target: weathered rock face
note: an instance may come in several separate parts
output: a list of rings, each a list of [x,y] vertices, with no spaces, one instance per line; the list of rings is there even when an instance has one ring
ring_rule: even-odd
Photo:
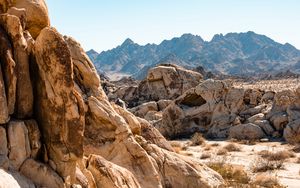
[[[193,71],[188,70],[176,65],[168,64],[162,64],[149,70],[148,74],[146,79],[140,82],[138,86],[132,86],[120,87],[115,91],[109,95],[110,100],[115,100],[119,98],[127,102],[129,107],[133,107],[149,101],[158,101],[162,99],[175,99],[181,95],[187,90],[198,85],[203,78],[201,74]]]
[[[36,62],[38,66],[39,74],[37,81],[37,88],[39,88],[36,95],[37,105],[39,108],[36,112],[39,124],[43,125],[42,129],[47,149],[49,155],[49,159],[54,161],[58,172],[66,179],[75,177],[76,161],[83,156],[82,143],[83,145],[84,119],[84,109],[82,105],[82,100],[80,97],[76,97],[77,95],[73,81],[73,66],[70,51],[67,44],[61,35],[53,28],[44,28],[38,37],[35,44],[35,52]]]
[[[12,1],[0,0],[0,128],[0,168],[6,171],[0,170],[0,187],[6,186],[15,187],[80,187],[139,187],[151,188],[164,187],[215,187],[223,184],[223,179],[216,173],[197,161],[190,161],[177,155],[161,133],[146,120],[138,118],[126,109],[109,102],[108,98],[101,87],[101,82],[93,65],[79,44],[74,39],[60,35],[54,28],[49,27],[49,20],[45,3],[41,0],[18,0]],[[201,78],[199,74],[192,76],[186,75],[186,71],[176,67],[171,68],[167,66],[170,71],[166,77],[161,78],[167,86],[164,91],[176,98],[177,92],[181,93],[196,83]],[[157,112],[167,107],[170,101],[155,102]],[[182,77],[178,80],[170,80],[176,76]],[[192,84],[181,81],[190,80]],[[3,184],[3,178],[8,180]],[[162,76],[165,68],[161,71]],[[178,84],[181,88],[177,89]]]

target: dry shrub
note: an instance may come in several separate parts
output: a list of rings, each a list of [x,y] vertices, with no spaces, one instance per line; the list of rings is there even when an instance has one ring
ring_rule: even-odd
[[[296,153],[300,153],[300,145],[296,145],[298,146],[294,146],[292,150],[292,151]]]
[[[244,185],[249,183],[250,179],[248,175],[245,171],[243,167],[239,166],[229,165],[231,164],[226,164],[223,162],[211,162],[207,164],[208,166],[209,167],[219,173],[224,179],[227,182],[228,186],[232,186],[233,185],[235,186],[240,185],[240,186],[237,187],[241,187],[241,185],[241,184]]]
[[[256,145],[257,144],[257,140],[240,140],[238,143],[246,145]]]
[[[257,176],[256,176],[254,181],[251,183],[255,186],[258,186],[268,188],[284,188],[284,186],[282,186],[279,182],[278,178],[273,176],[271,176],[267,174],[261,174]]]
[[[296,155],[292,152],[285,150],[275,152],[271,152],[267,150],[263,150],[258,153],[261,157],[270,161],[283,161],[290,158],[294,158],[295,156]]]
[[[237,152],[241,151],[241,147],[236,144],[232,143],[228,144],[222,148],[226,149],[228,152]]]
[[[200,159],[206,159],[211,157],[211,154],[207,152],[205,152],[201,154]]]
[[[272,161],[267,159],[261,158],[259,158],[255,160],[252,165],[252,171],[255,173],[260,172],[264,172],[273,170],[282,169],[283,167],[283,160],[278,160]]]
[[[210,145],[206,145],[204,149],[204,151],[208,151],[212,149],[212,146]]]
[[[177,141],[169,141],[170,145],[173,147],[182,147],[182,143],[181,143]]]
[[[220,148],[217,152],[216,154],[219,155],[225,155],[229,152],[225,149],[223,148]]]
[[[221,145],[218,143],[212,143],[211,146],[213,147],[217,147]]]
[[[194,146],[201,145],[205,144],[205,140],[202,135],[202,134],[197,132],[197,133],[194,134],[191,139],[191,145]]]

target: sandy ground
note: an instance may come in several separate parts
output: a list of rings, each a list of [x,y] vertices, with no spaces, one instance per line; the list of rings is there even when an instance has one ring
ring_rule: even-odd
[[[300,87],[300,78],[290,79],[270,80],[267,80],[243,82],[234,82],[233,84],[235,87],[247,89],[259,89],[267,91],[273,91],[277,92],[285,90],[293,90],[299,87]]]
[[[249,145],[238,143],[234,143],[241,147],[241,151],[237,152],[229,152],[225,155],[218,155],[216,154],[219,149],[232,142],[228,141],[206,141],[205,145],[201,146],[190,146],[183,150],[179,151],[180,154],[186,155],[197,158],[206,163],[214,162],[219,161],[223,161],[230,164],[243,166],[249,175],[254,176],[258,174],[252,172],[253,165],[259,160],[262,160],[258,153],[261,151],[266,150],[273,152],[282,151],[291,151],[293,147],[289,145],[278,142],[259,142],[254,145]],[[300,176],[299,172],[300,168],[300,163],[297,163],[298,157],[300,157],[300,153],[294,153],[296,156],[285,160],[284,164],[283,169],[265,172],[273,176],[277,176],[281,184],[290,188],[300,188]],[[211,157],[204,159],[200,159],[203,153],[210,153]],[[178,140],[177,142],[181,144],[182,146],[187,145],[188,141],[184,140]],[[206,145],[211,145],[210,150],[205,151]],[[215,144],[219,146],[211,146]]]

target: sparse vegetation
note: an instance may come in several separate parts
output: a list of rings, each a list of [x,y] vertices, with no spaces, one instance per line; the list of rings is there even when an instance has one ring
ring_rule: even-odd
[[[212,162],[207,164],[208,166],[220,174],[224,179],[227,182],[228,186],[246,185],[249,183],[250,179],[248,175],[242,166],[236,166],[227,164],[224,162]]]
[[[267,174],[261,174],[257,176],[256,176],[254,181],[250,184],[253,184],[253,186],[259,186],[267,188],[284,188],[284,186],[282,186],[279,182],[278,178],[273,176],[271,176]]]
[[[225,149],[229,152],[237,152],[241,151],[241,147],[239,145],[232,143],[230,143],[223,147]]]
[[[218,149],[218,150],[216,154],[219,155],[225,155],[229,152],[225,149],[223,148],[222,148]]]
[[[212,149],[212,145],[206,145],[204,149],[204,151],[208,151]]]
[[[283,167],[283,160],[270,161],[270,160],[262,158],[259,158],[255,160],[252,165],[252,170],[254,173],[261,172],[271,171],[273,170],[282,169]]]
[[[194,134],[191,139],[191,145],[194,146],[201,145],[205,144],[205,140],[202,135],[202,134],[197,132],[197,133]]]
[[[271,152],[267,150],[264,150],[258,153],[261,157],[270,161],[283,161],[289,158],[294,158],[295,156],[296,155],[292,152],[285,150],[275,152]]]
[[[211,154],[207,152],[206,152],[202,153],[202,155],[200,157],[200,159],[206,159],[211,157]]]
[[[217,147],[221,145],[218,143],[212,143],[211,146],[213,147]]]

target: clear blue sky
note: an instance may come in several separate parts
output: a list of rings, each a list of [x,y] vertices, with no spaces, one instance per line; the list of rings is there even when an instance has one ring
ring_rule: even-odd
[[[300,49],[300,0],[46,0],[48,7],[52,26],[56,27],[61,33],[72,36],[80,42],[87,51],[92,48],[99,52],[113,48],[122,43],[127,37],[140,44],[159,43],[165,39],[169,39],[187,33],[199,35],[206,40],[211,40],[214,34],[233,32],[245,32],[250,30],[260,34],[264,34],[279,42],[284,43],[288,42]]]

